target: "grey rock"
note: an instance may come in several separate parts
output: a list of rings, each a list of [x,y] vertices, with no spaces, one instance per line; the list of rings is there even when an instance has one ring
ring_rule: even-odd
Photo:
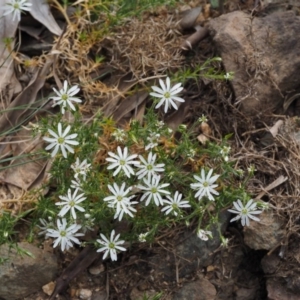
[[[8,261],[0,265],[0,298],[7,300],[14,300],[23,298],[30,294],[42,289],[43,286],[55,278],[58,268],[57,260],[55,255],[44,251],[26,242],[18,243],[19,247],[31,253],[33,257],[25,255],[21,256],[17,253],[15,249],[11,249],[6,245],[2,245],[0,248],[0,257],[8,257]]]
[[[149,258],[149,263],[153,268],[151,272],[150,280],[155,282],[156,281],[164,281],[171,282],[176,280],[176,272],[174,255],[171,254],[167,252],[164,257],[164,259],[163,264],[161,258],[161,254]]]
[[[299,300],[299,293],[295,294],[289,291],[286,285],[282,280],[278,280],[270,278],[267,281],[268,300]]]
[[[293,11],[278,12],[262,17],[254,17],[241,11],[236,11],[211,20],[209,23],[209,31],[220,53],[224,65],[227,72],[234,71],[234,79],[230,81],[234,90],[236,97],[236,104],[239,104],[242,111],[247,114],[252,114],[268,112],[269,113],[279,109],[283,106],[284,99],[287,95],[288,99],[300,91],[299,82],[297,78],[300,71],[300,40],[298,37],[300,30],[300,17],[295,15]]]
[[[201,240],[196,233],[189,232],[185,232],[184,234],[177,243],[176,250],[176,255],[181,258],[183,258],[179,267],[179,272],[180,278],[190,274],[194,272],[198,269],[209,266],[213,262],[214,256],[212,255],[215,250],[220,246],[221,242],[219,235],[218,227],[219,225],[223,234],[227,225],[230,217],[230,213],[226,212],[222,212],[219,217],[220,221],[220,224],[216,225],[209,229],[212,233],[213,238],[206,241]]]
[[[170,251],[166,251],[163,255],[161,252],[157,255],[146,258],[151,268],[149,280],[153,282],[157,281],[164,282],[176,282],[177,278],[176,279],[177,274],[181,278],[187,278],[193,275],[197,271],[212,264],[214,259],[214,251],[220,246],[221,242],[219,235],[219,226],[222,234],[223,234],[228,224],[231,214],[227,211],[220,213],[219,220],[219,224],[217,224],[208,229],[212,232],[213,239],[209,239],[207,242],[200,239],[195,231],[188,229],[179,236],[177,240],[174,241],[174,248]],[[163,262],[162,261],[162,256],[164,257]]]
[[[244,232],[244,240],[246,245],[253,249],[258,250],[263,249],[270,250],[278,245],[284,237],[285,234],[284,225],[282,221],[270,211],[265,211],[259,215],[260,222],[252,221],[249,227],[245,225]]]
[[[173,300],[214,300],[215,298],[217,293],[215,287],[208,280],[203,278],[193,282],[186,284],[174,295]]]
[[[261,265],[263,270],[265,274],[273,274],[277,272],[280,266],[281,262],[281,261],[280,257],[276,254],[272,253],[273,254],[264,256],[261,262]]]
[[[214,238],[210,240],[206,241],[201,240],[195,233],[191,234],[192,233],[186,233],[183,239],[185,241],[177,245],[176,250],[176,255],[182,258],[181,263],[179,270],[180,277],[183,277],[194,272],[199,268],[207,267],[208,265],[212,264],[213,260],[213,255],[210,255],[220,246],[221,242],[218,236],[214,236]]]

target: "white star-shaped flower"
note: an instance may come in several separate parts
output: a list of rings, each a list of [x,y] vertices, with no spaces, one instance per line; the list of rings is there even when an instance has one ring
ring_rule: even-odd
[[[161,98],[159,102],[154,108],[158,108],[164,104],[164,112],[167,113],[168,109],[172,106],[173,108],[177,110],[178,106],[176,105],[175,101],[181,102],[185,102],[185,100],[184,99],[177,96],[176,95],[182,91],[184,87],[181,87],[181,83],[178,83],[172,87],[171,87],[170,83],[170,79],[168,76],[166,79],[166,85],[160,78],[159,81],[161,88],[160,88],[156,86],[151,86],[154,91],[149,94],[154,97]]]
[[[39,219],[41,224],[43,225],[41,226],[42,225],[37,225],[37,227],[39,227],[42,231],[39,232],[38,235],[45,235],[45,239],[48,238],[48,234],[47,233],[48,229],[50,229],[54,227],[54,224],[51,217],[48,217],[48,221],[45,221],[47,220],[41,218]]]
[[[206,116],[202,114],[202,116],[198,118],[198,122],[201,124],[202,123],[207,123],[208,121],[207,117]]]
[[[119,142],[123,142],[127,137],[127,132],[126,134],[125,130],[117,128],[116,128],[114,132],[113,131],[112,135],[115,139],[115,140]]]
[[[212,238],[212,232],[210,231],[200,229],[197,231],[197,235],[201,240],[206,241],[210,238]]]
[[[75,162],[71,165],[71,167],[73,170],[75,174],[74,173],[74,178],[77,180],[80,174],[85,181],[86,179],[87,172],[88,172],[91,165],[87,163],[87,159],[84,159],[81,163],[80,161],[78,157],[77,157]]]
[[[233,79],[234,73],[232,72],[227,73],[229,72],[227,72],[224,76],[225,79],[228,80],[229,80]]]
[[[77,85],[68,88],[68,83],[65,79],[63,86],[63,88],[59,91],[57,91],[54,87],[53,89],[57,96],[50,97],[49,99],[53,99],[54,103],[52,107],[59,105],[61,106],[61,110],[62,114],[64,114],[67,107],[71,107],[71,110],[75,111],[76,109],[72,102],[80,103],[83,101],[82,100],[78,98],[73,96],[77,94],[80,90]]]
[[[108,254],[109,254],[112,261],[117,261],[117,250],[122,251],[126,251],[126,249],[124,247],[118,246],[125,243],[125,241],[123,240],[119,240],[120,235],[119,233],[116,237],[115,234],[115,230],[112,230],[110,237],[110,240],[109,240],[102,234],[100,234],[102,240],[100,239],[97,240],[98,243],[104,246],[97,250],[97,252],[105,252],[103,256],[103,260],[107,258]]]
[[[220,151],[220,153],[226,162],[229,160],[229,154],[231,150],[231,147],[227,146],[223,146]]]
[[[95,222],[95,218],[91,218],[91,215],[90,214],[86,214],[85,213],[83,221],[81,218],[81,224],[82,228],[81,229],[84,234],[89,230],[89,231],[93,231],[94,230]]]
[[[131,190],[132,188],[130,187],[125,190],[125,183],[123,183],[120,188],[115,182],[113,185],[114,186],[108,185],[108,188],[113,195],[104,198],[104,202],[105,201],[109,202],[109,207],[115,208],[116,212],[114,218],[118,218],[119,221],[121,221],[123,217],[124,213],[129,215],[134,218],[132,212],[136,212],[136,209],[131,205],[136,204],[139,202],[133,201],[129,201],[136,196],[132,195],[134,196],[127,196],[127,195]]]
[[[58,125],[58,133],[57,133],[50,129],[48,129],[48,131],[53,138],[48,137],[44,137],[43,139],[51,144],[44,149],[47,150],[54,148],[54,149],[51,154],[53,158],[57,153],[59,149],[60,149],[64,157],[67,158],[67,154],[66,150],[67,150],[72,153],[74,153],[74,149],[69,145],[71,145],[75,146],[79,144],[79,142],[73,140],[77,137],[77,134],[66,135],[70,132],[72,126],[68,125],[66,129],[62,133],[62,125],[60,122]]]
[[[257,203],[252,201],[254,199],[250,199],[245,206],[244,206],[240,199],[233,203],[235,210],[233,209],[228,209],[228,211],[232,213],[237,214],[238,215],[229,221],[232,222],[241,219],[242,226],[248,225],[247,226],[251,225],[250,224],[250,220],[248,219],[251,219],[255,221],[259,221],[261,220],[253,215],[262,213],[262,211],[261,210],[257,210]]]
[[[134,170],[133,169],[130,165],[136,165],[140,162],[132,160],[138,156],[139,155],[135,154],[128,156],[128,149],[126,146],[123,151],[119,145],[117,148],[118,155],[111,152],[108,152],[109,158],[106,158],[106,162],[107,161],[111,163],[108,167],[109,171],[111,169],[116,169],[113,174],[113,176],[115,176],[122,170],[123,170],[127,177],[130,178],[130,176],[135,174]]]
[[[221,246],[225,248],[227,248],[229,243],[229,239],[222,236],[220,237],[221,239]]]
[[[21,16],[21,12],[26,11],[30,11],[31,9],[32,4],[30,3],[26,0],[9,0],[6,2],[6,6],[3,9],[6,11],[2,14],[5,16],[13,13],[12,20],[13,22],[16,18],[20,23]]]
[[[55,248],[59,243],[61,245],[61,249],[62,251],[67,250],[72,247],[73,247],[73,243],[80,244],[80,242],[76,237],[85,235],[81,233],[76,233],[81,227],[82,226],[75,224],[70,225],[72,226],[67,227],[67,222],[65,218],[61,219],[63,220],[58,219],[57,222],[57,230],[51,229],[47,229],[47,236],[55,238],[53,247]]]
[[[139,155],[139,157],[142,163],[136,167],[140,168],[140,169],[136,174],[138,177],[138,179],[141,179],[147,176],[149,180],[151,176],[158,175],[155,173],[159,172],[163,172],[165,164],[155,164],[156,158],[156,154],[152,154],[152,152],[151,151],[148,155],[148,157],[147,161],[145,160],[143,156]]]
[[[146,192],[141,196],[141,201],[145,200],[146,198],[146,202],[145,205],[148,206],[152,198],[157,206],[162,205],[163,205],[163,200],[161,194],[166,194],[164,195],[170,194],[170,192],[163,189],[164,188],[170,185],[171,184],[166,183],[164,184],[160,184],[160,176],[154,176],[151,178],[144,178],[143,181],[145,185],[146,186],[140,185],[136,187]]]
[[[213,201],[215,200],[213,195],[211,194],[218,195],[220,194],[214,189],[218,186],[218,184],[214,184],[220,175],[214,175],[212,178],[211,176],[213,172],[213,168],[212,170],[211,168],[206,177],[205,173],[205,169],[201,169],[201,177],[194,175],[194,178],[199,182],[197,183],[193,183],[190,185],[192,189],[197,190],[198,190],[194,196],[200,200],[204,197],[206,196],[209,200]]]
[[[159,131],[161,129],[165,126],[165,123],[162,121],[157,121],[156,120],[155,125]]]
[[[142,243],[146,242],[147,241],[146,238],[148,236],[149,232],[145,232],[147,233],[140,233],[138,237],[138,241]]]
[[[191,206],[188,201],[184,200],[181,200],[182,196],[178,191],[176,191],[174,197],[172,197],[168,195],[166,197],[170,200],[163,200],[164,206],[161,211],[165,211],[166,216],[167,215],[172,212],[175,216],[177,216],[179,211],[180,211],[180,208],[186,208],[191,207]]]
[[[71,213],[73,218],[76,219],[76,209],[82,212],[86,211],[85,210],[84,208],[78,205],[80,203],[85,200],[87,199],[85,198],[83,193],[79,195],[77,195],[78,191],[78,189],[75,190],[73,194],[72,195],[71,189],[68,189],[68,194],[65,196],[59,196],[59,198],[64,202],[57,202],[56,205],[63,206],[61,210],[58,215],[58,216],[62,217],[70,210]]]
[[[71,180],[71,184],[70,187],[74,189],[79,189],[77,190],[83,191],[82,185],[82,181],[78,178],[75,178],[75,180]]]
[[[157,146],[159,141],[160,135],[161,134],[151,132],[147,138],[147,141],[150,143],[145,146],[145,150],[148,150],[153,148]]]

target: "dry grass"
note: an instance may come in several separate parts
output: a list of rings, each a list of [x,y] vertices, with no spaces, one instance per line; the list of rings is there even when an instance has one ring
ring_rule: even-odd
[[[102,107],[117,95],[121,98],[129,91],[118,87],[123,84],[123,75],[127,81],[133,78],[136,82],[131,88],[144,78],[155,75],[174,72],[182,67],[185,59],[181,52],[180,47],[182,40],[181,35],[177,28],[177,20],[172,12],[162,9],[156,12],[144,14],[139,18],[132,18],[113,28],[108,34],[104,28],[105,19],[102,20],[100,15],[98,22],[87,22],[88,15],[77,16],[72,19],[72,23],[67,26],[63,35],[54,46],[59,58],[53,68],[53,73],[59,78],[66,78],[73,83],[80,83],[85,98],[89,103]]]
[[[172,72],[183,66],[184,57],[179,49],[182,42],[181,34],[176,28],[176,19],[165,11],[158,15],[144,15],[142,19],[132,19],[116,29],[116,34],[111,38],[106,40],[105,48],[109,49],[110,55],[112,58],[112,64],[126,73],[131,72],[135,78],[139,79],[153,75]]]

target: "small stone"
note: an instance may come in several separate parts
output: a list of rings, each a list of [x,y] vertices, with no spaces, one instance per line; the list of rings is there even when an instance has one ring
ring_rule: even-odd
[[[72,286],[69,290],[69,294],[71,298],[75,297],[77,294],[77,290],[74,288]]]
[[[203,278],[203,279],[198,280],[193,282],[191,282],[185,285],[174,295],[173,300],[208,300],[215,299],[215,297],[217,293],[215,287],[208,280]]]
[[[88,289],[78,289],[76,295],[80,298],[78,299],[87,300],[91,300],[92,295],[92,291]]]
[[[103,272],[105,271],[104,265],[102,264],[97,264],[99,265],[94,265],[89,268],[88,270],[91,275],[98,275]]]
[[[216,269],[215,266],[211,265],[209,265],[206,270],[207,272],[211,272],[215,270]]]
[[[55,283],[52,281],[42,287],[44,293],[48,295],[49,297],[53,292],[55,287]]]

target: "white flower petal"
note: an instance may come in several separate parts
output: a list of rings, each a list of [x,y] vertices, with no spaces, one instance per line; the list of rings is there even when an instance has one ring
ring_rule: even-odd
[[[238,215],[229,221],[232,222],[241,219],[241,222],[242,226],[249,226],[250,224],[250,219],[251,219],[255,221],[260,221],[260,219],[254,216],[254,215],[262,213],[262,211],[258,210],[257,210],[255,201],[253,204],[253,199],[250,199],[245,206],[239,198],[236,202],[232,202],[235,209],[228,209],[228,211],[234,214]]]
[[[152,90],[155,92],[151,92],[150,95],[154,97],[161,98],[159,102],[155,107],[155,108],[159,108],[160,107],[164,104],[164,112],[167,113],[168,109],[171,107],[175,108],[173,109],[178,109],[178,107],[175,101],[182,102],[186,101],[178,96],[177,98],[177,94],[181,92],[183,89],[183,87],[181,87],[181,83],[177,83],[172,88],[171,85],[170,79],[168,76],[166,79],[166,85],[163,81],[163,80],[159,79],[159,81],[161,88],[154,86],[152,86]]]
[[[105,251],[104,256],[103,254],[103,259],[106,259],[108,255],[109,253],[112,261],[116,261],[117,259],[117,254],[116,250],[125,251],[126,251],[126,249],[116,245],[121,244],[122,244],[125,242],[121,240],[118,240],[120,236],[120,234],[119,234],[115,237],[114,238],[115,232],[113,229],[110,235],[110,240],[109,240],[102,234],[100,234],[100,235],[103,240],[97,240],[97,242],[104,246],[100,248],[96,251],[98,252],[102,252]]]

